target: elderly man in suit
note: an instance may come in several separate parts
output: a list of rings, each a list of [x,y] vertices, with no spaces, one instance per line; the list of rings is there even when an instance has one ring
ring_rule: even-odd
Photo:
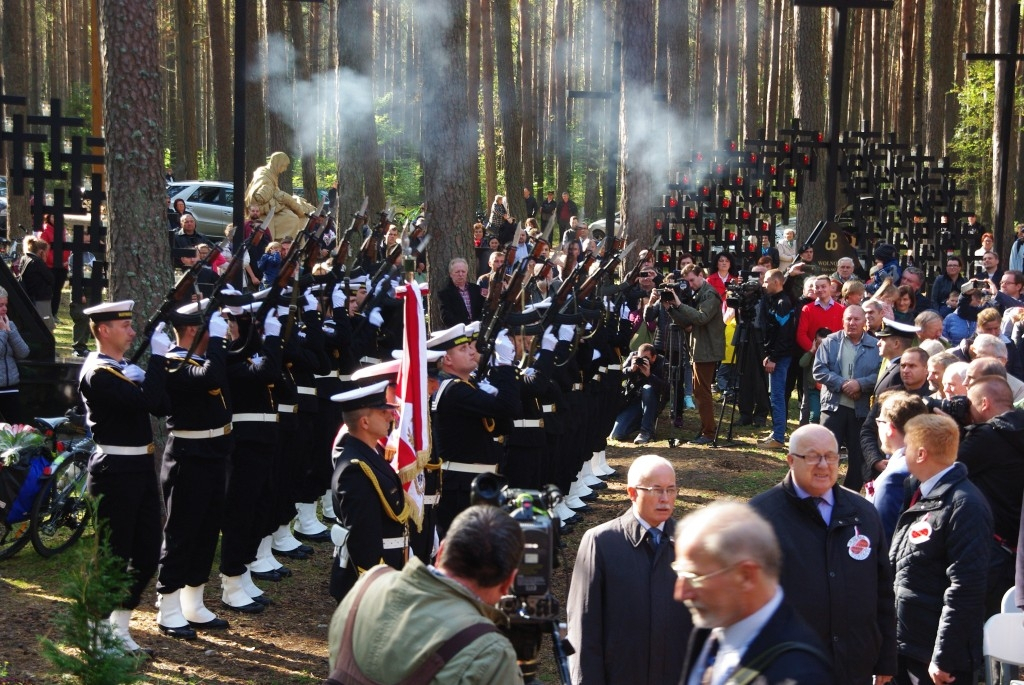
[[[673,563],[674,503],[677,492],[675,472],[670,462],[658,455],[644,455],[636,459],[629,469],[627,490],[632,503],[630,510],[620,517],[587,531],[582,538],[573,572],[567,607],[569,640],[576,651],[570,658],[570,672],[573,685],[644,683],[652,685],[676,683],[683,664],[682,652],[675,644],[691,632],[691,620],[685,608],[671,601],[674,582]]]
[[[468,264],[465,259],[456,256],[449,264],[449,283],[438,292],[441,328],[450,328],[458,324],[467,324],[473,321],[480,320],[484,304],[484,300],[480,286],[468,280],[469,271]]]
[[[830,661],[818,636],[786,599],[779,583],[782,553],[772,527],[748,505],[732,502],[716,502],[683,518],[677,527],[675,568],[677,575],[675,598],[689,608],[696,629],[691,636],[680,685],[723,684],[731,680],[778,685],[816,685],[835,682]]]

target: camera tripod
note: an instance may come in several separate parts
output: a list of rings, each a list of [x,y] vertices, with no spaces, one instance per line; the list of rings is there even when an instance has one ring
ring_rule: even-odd
[[[679,384],[683,381],[683,371],[690,366],[689,334],[671,320],[665,330],[667,341],[665,352],[668,363],[669,403],[671,417],[677,416],[684,422],[685,413],[681,407],[677,412],[679,397]]]
[[[756,380],[763,388],[765,397],[770,397],[766,375],[756,368],[756,360],[751,356],[758,352],[751,340],[752,317],[743,314],[737,309],[737,323],[732,362],[735,366],[739,360],[736,371],[723,395],[715,436],[711,446],[716,447],[742,444],[733,438],[735,412],[743,380],[750,371],[749,366],[753,360],[755,367],[752,372]],[[726,410],[731,405],[727,435],[723,444],[719,442]],[[770,417],[770,399],[768,405]]]

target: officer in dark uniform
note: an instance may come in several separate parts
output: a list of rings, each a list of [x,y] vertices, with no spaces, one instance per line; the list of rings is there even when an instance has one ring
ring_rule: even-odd
[[[501,446],[495,439],[504,437],[498,429],[499,422],[510,423],[522,410],[516,370],[513,366],[514,344],[506,331],[500,332],[496,339],[493,363],[485,380],[478,384],[470,379],[480,359],[471,337],[466,335],[464,325],[458,324],[436,335],[431,347],[446,353],[439,362],[439,385],[431,400],[432,439],[434,452],[442,462],[442,490],[437,512],[437,529],[441,539],[457,514],[470,506],[471,483],[478,474],[498,472],[503,454]]]
[[[92,497],[99,497],[97,516],[106,521],[111,551],[124,560],[131,579],[127,599],[109,615],[112,631],[129,653],[152,655],[152,651],[141,649],[128,633],[132,612],[140,603],[143,590],[156,573],[162,539],[160,494],[152,459],[154,449],[150,415],[163,416],[171,410],[165,390],[166,355],[172,343],[160,323],[150,341],[151,353],[146,372],[123,359],[136,336],[131,323],[133,300],[99,304],[84,310],[99,350],[89,354],[82,366],[79,386],[96,446],[88,465],[87,490]]]
[[[227,374],[231,400],[233,433],[235,445],[231,455],[222,529],[220,569],[222,588],[222,604],[227,608],[245,613],[259,613],[271,602],[253,582],[248,566],[254,561],[270,515],[259,504],[271,500],[274,484],[272,476],[278,437],[278,415],[271,390],[280,373],[281,355],[281,323],[273,310],[265,316],[262,336],[251,314],[261,306],[256,304],[228,308],[229,329],[231,334],[228,356]]]
[[[170,413],[167,418],[168,436],[162,461],[161,482],[167,513],[157,586],[160,599],[157,623],[161,631],[173,637],[191,639],[196,637],[195,629],[225,629],[229,624],[206,608],[203,601],[203,592],[211,570],[218,539],[226,486],[226,463],[234,444],[231,432],[231,409],[224,390],[227,385],[225,338],[229,324],[219,312],[214,313],[205,332],[199,334],[205,302],[185,306],[171,315],[178,343],[168,353],[167,393],[170,399]],[[200,334],[194,352],[189,357],[188,350]]]
[[[332,477],[335,510],[339,523],[332,527],[332,538],[337,548],[330,580],[330,593],[339,603],[364,571],[383,563],[400,570],[406,561],[408,548],[408,520],[410,512],[399,476],[383,457],[379,442],[389,434],[398,405],[388,402],[387,395],[387,380],[335,395],[332,399],[341,406],[347,430],[341,434],[334,448],[336,467]]]

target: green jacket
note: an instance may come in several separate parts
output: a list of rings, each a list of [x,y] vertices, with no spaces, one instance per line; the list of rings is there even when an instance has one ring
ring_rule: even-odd
[[[508,620],[499,610],[483,603],[462,585],[435,573],[415,557],[408,561],[401,572],[388,573],[376,580],[363,596],[353,629],[352,644],[358,666],[365,676],[384,684],[397,683],[403,680],[453,635],[474,623],[490,621],[502,627]],[[476,639],[451,658],[430,682],[440,685],[502,685],[523,683],[512,644],[502,633],[488,633]],[[363,575],[335,611],[330,624],[328,641],[331,671],[333,672],[347,615],[368,573]]]
[[[691,343],[691,360],[696,363],[723,361],[725,353],[725,325],[722,313],[722,301],[717,291],[706,282],[696,293],[697,309],[684,304],[669,310],[670,317],[680,326],[692,326]]]

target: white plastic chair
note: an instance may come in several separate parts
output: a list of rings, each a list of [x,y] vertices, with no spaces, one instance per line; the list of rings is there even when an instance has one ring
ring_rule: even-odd
[[[1024,666],[1024,617],[1020,612],[997,614],[989,618],[984,625],[983,644],[983,654],[985,659],[986,685],[992,685],[996,683],[995,675],[996,671],[993,662],[997,661],[1004,665]]]
[[[1001,602],[1001,613],[1019,613],[1023,611],[1020,608],[1016,606],[1015,599],[1015,587],[1010,587],[1003,596]]]

